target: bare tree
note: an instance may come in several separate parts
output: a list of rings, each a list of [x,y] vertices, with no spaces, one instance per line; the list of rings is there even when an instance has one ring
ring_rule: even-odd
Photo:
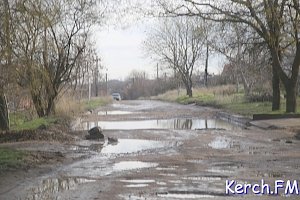
[[[13,73],[12,64],[12,49],[11,45],[12,35],[12,28],[11,7],[8,0],[3,0],[5,1],[1,1],[0,6],[0,130],[8,130],[10,125],[9,122],[9,116],[6,96],[5,91],[10,79],[9,78],[12,71]]]
[[[53,114],[55,110],[55,102],[58,95],[67,83],[68,85],[73,79],[74,72],[78,66],[76,63],[86,47],[90,29],[95,20],[96,13],[94,13],[95,2],[86,0],[82,1],[56,0],[45,1],[39,0],[32,0],[30,1],[20,1],[18,5],[19,29],[19,37],[17,46],[19,50],[19,59],[23,61],[19,68],[22,82],[26,83],[29,86],[33,102],[35,106],[37,113],[40,117],[47,116]]]
[[[203,29],[195,20],[184,17],[179,17],[181,18],[165,19],[159,28],[155,30],[150,34],[149,34],[147,42],[145,44],[147,51],[154,56],[154,58],[158,59],[167,67],[177,72],[180,76],[185,86],[187,95],[191,97],[193,96],[192,89],[193,84],[192,81],[192,77],[195,65],[199,60],[202,53],[204,43],[205,39]]]
[[[247,0],[227,0],[205,1],[181,0],[178,4],[172,7],[165,1],[160,1],[168,13],[179,15],[198,16],[208,20],[211,20],[219,22],[225,22],[242,23],[247,25],[263,39],[267,45],[271,55],[273,72],[273,108],[278,109],[280,104],[279,81],[278,76],[285,87],[287,101],[286,102],[286,112],[296,112],[297,104],[296,98],[297,94],[296,86],[298,81],[299,68],[300,62],[300,36],[299,32],[300,26],[300,4],[298,0],[274,0],[270,1],[262,0],[257,1]],[[292,57],[286,58],[287,52],[294,52]],[[291,64],[286,66],[288,58],[293,60]]]
[[[235,82],[237,85],[237,92],[240,81],[241,81],[244,87],[245,94],[246,98],[250,96],[257,84],[262,89],[259,91],[269,95],[268,91],[263,91],[264,87],[261,85],[266,86],[269,79],[270,69],[270,56],[267,50],[267,46],[265,44],[255,32],[251,31],[248,27],[243,24],[239,24],[223,23],[217,31],[219,33],[217,38],[215,38],[215,42],[211,45],[213,49],[225,56],[229,62],[228,69],[229,65],[232,69],[230,69],[230,76],[235,76]],[[260,80],[263,78],[265,80]]]

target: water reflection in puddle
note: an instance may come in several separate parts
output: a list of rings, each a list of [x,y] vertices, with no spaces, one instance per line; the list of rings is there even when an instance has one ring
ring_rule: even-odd
[[[161,167],[157,167],[159,168],[156,168],[156,170],[163,171],[173,171],[177,169],[174,167],[163,167],[165,168]]]
[[[59,178],[52,178],[43,180],[41,184],[40,183],[38,187],[28,189],[28,194],[26,198],[28,200],[38,200],[55,199],[59,199],[58,194],[63,191],[70,190],[75,190],[78,186],[78,185],[86,183],[95,182],[96,180],[84,178],[76,177],[61,177]]]
[[[273,171],[269,172],[271,171],[267,172],[263,172],[259,171],[257,174],[258,177],[263,177],[276,178],[280,178],[284,177],[284,174],[280,172],[275,172]]]
[[[98,115],[106,115],[104,116],[109,115],[123,115],[132,114],[133,112],[128,111],[114,110],[112,111],[100,111],[99,110]]]
[[[142,184],[145,183],[143,184],[148,183],[155,183],[155,180],[147,179],[132,179],[130,180],[120,180],[120,182],[129,183]]]
[[[150,186],[147,184],[127,184],[129,185],[125,185],[125,187],[130,188],[138,188]]]
[[[99,126],[106,130],[131,130],[152,129],[184,129],[188,130],[201,129],[222,129],[231,130],[238,129],[239,127],[231,124],[222,120],[216,119],[161,119],[159,120],[147,120],[125,121],[109,121],[83,122],[76,128],[79,130],[87,130],[95,126]]]
[[[252,155],[269,155],[273,153],[271,152],[266,150],[266,146],[262,146],[261,144],[256,144],[254,145],[250,143],[238,141],[236,141],[231,138],[230,138],[223,136],[218,136],[208,144],[208,146],[214,149],[232,149],[236,150],[241,153],[242,152]]]
[[[177,199],[194,199],[211,198],[215,198],[219,196],[224,196],[224,195],[217,193],[216,194],[212,193],[212,194],[204,192],[192,192],[186,191],[188,192],[182,191],[173,191],[175,192],[158,193],[157,192],[157,196],[164,198]]]
[[[184,177],[183,180],[187,180],[198,181],[221,181],[222,179],[222,177],[220,176],[203,176],[201,177]]]
[[[212,167],[206,171],[209,172],[213,174],[217,174],[228,175],[236,173],[239,168],[238,166],[233,166],[229,167]]]
[[[124,186],[125,187],[132,188],[136,188],[145,187],[149,186],[150,183],[155,183],[155,180],[148,180],[144,179],[146,180],[140,179],[135,179],[131,180],[120,180],[120,182],[127,183],[131,183]]]
[[[223,149],[230,148],[231,144],[231,140],[229,138],[223,137],[216,137],[213,141],[208,144],[208,146],[214,149]]]
[[[146,150],[163,148],[165,147],[172,146],[171,142],[155,141],[149,140],[129,139],[119,139],[117,144],[115,145],[108,145],[102,148],[101,153],[121,154],[129,153],[133,153]]]
[[[123,161],[118,163],[117,163],[113,165],[113,171],[117,171],[132,170],[137,169],[148,168],[157,167],[158,165],[158,163],[143,162],[139,161]]]

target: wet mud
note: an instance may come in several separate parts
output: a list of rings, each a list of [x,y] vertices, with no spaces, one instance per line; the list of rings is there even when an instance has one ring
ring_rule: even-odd
[[[289,130],[266,130],[252,129],[248,130],[219,120],[215,118],[217,110],[191,105],[186,106],[155,101],[121,101],[82,116],[73,126],[74,132],[79,139],[69,144],[50,144],[43,146],[44,150],[55,150],[60,152],[67,158],[71,158],[73,162],[66,162],[55,166],[46,171],[30,172],[30,177],[19,176],[15,184],[0,190],[0,199],[134,199],[227,199],[241,199],[240,195],[225,195],[225,180],[236,180],[241,183],[257,183],[262,179],[271,184],[277,179],[288,180],[300,179],[300,142]],[[105,137],[105,141],[89,141],[83,139],[87,129],[95,125],[102,126]],[[43,147],[37,144],[23,144],[22,149],[38,149]],[[282,199],[286,196],[272,196],[262,195],[259,199]],[[258,199],[254,194],[243,195],[243,199]],[[118,142],[112,144],[108,142],[107,137],[117,138]],[[298,195],[291,195],[287,199],[299,199]],[[286,139],[293,142],[285,143]]]

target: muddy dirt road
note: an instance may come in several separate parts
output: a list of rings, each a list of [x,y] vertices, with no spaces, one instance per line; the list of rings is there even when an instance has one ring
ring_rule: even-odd
[[[0,199],[26,199],[30,200],[53,199],[148,199],[242,199],[299,199],[299,195],[285,195],[282,188],[277,195],[254,195],[251,191],[246,195],[225,195],[226,180],[234,180],[242,184],[246,183],[250,184],[261,183],[261,179],[273,186],[275,180],[295,180],[300,181],[300,141],[293,138],[293,133],[283,130],[260,130],[253,128],[247,130],[215,118],[217,110],[189,105],[185,106],[176,104],[153,101],[121,101],[87,114],[83,116],[74,123],[74,133],[79,139],[71,144],[23,144],[21,148],[29,150],[36,150],[40,148],[49,151],[59,151],[67,158],[74,158],[72,162],[65,162],[46,171],[30,172],[33,176],[25,176],[14,184],[0,190]],[[107,139],[103,142],[84,140],[85,131],[97,125],[103,127],[105,137],[113,137],[118,138],[118,143],[108,144]]]

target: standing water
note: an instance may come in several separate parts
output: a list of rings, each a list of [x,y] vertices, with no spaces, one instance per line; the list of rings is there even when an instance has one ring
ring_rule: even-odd
[[[98,121],[94,122],[88,121],[83,121],[76,129],[83,130],[87,130],[95,126],[99,126],[105,130],[130,130],[153,129],[163,129],[184,130],[207,129],[220,129],[233,130],[239,127],[229,123],[222,120],[216,119],[190,119],[179,118],[175,119],[168,119],[146,120],[120,121]]]

